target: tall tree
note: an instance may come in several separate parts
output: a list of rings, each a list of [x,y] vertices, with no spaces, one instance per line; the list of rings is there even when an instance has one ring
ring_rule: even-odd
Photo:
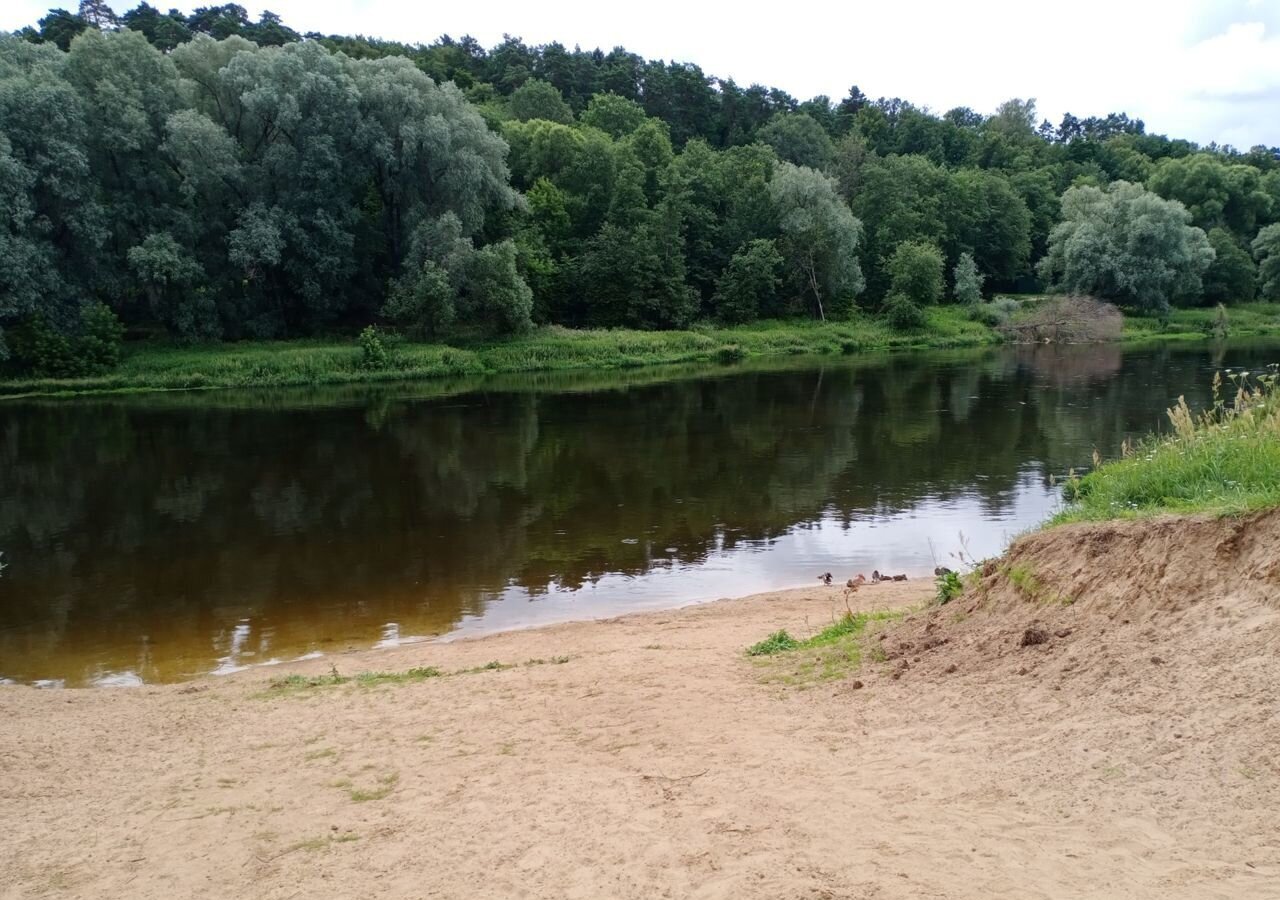
[[[1041,274],[1058,289],[1085,294],[1164,313],[1174,299],[1197,296],[1201,290],[1201,277],[1215,257],[1205,233],[1190,224],[1190,215],[1181,203],[1165,200],[1137,185],[1117,181],[1106,189],[1089,186],[1071,188],[1062,198],[1063,221],[1051,232],[1048,254],[1040,264]]]
[[[791,270],[792,282],[807,299],[818,318],[826,320],[828,311],[833,315],[846,315],[852,311],[856,297],[865,286],[857,255],[862,236],[862,226],[839,197],[835,180],[815,170],[783,162],[777,167],[769,187],[782,235],[781,248]]]

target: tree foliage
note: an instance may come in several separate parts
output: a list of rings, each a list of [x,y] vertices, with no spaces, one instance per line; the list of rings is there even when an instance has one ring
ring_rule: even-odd
[[[966,252],[961,254],[953,270],[953,294],[955,301],[969,306],[980,302],[983,283],[986,279],[979,271],[972,255]]]
[[[835,180],[812,169],[781,162],[769,186],[781,233],[781,248],[789,266],[792,284],[811,304],[818,317],[825,319],[828,311],[835,315],[847,315],[853,308],[854,301],[865,285],[857,257],[863,227],[839,197]]]
[[[940,250],[931,243],[917,241],[904,241],[895,248],[886,266],[890,276],[890,295],[901,295],[919,306],[934,305],[941,299],[944,287],[943,278],[943,258]]]
[[[1164,311],[1174,299],[1197,296],[1201,290],[1201,277],[1215,257],[1205,233],[1189,224],[1191,216],[1181,203],[1162,199],[1138,185],[1117,181],[1106,189],[1090,186],[1073,187],[1062,198],[1063,221],[1051,232],[1047,255],[1040,265],[1043,276],[1064,291],[1100,297],[1140,308]]]
[[[693,64],[506,38],[493,48],[445,35],[426,46],[348,36],[300,35],[269,11],[254,19],[237,3],[165,12],[144,2],[126,11],[90,0],[0,40],[0,357],[9,333],[35,322],[74,349],[84,328],[83,310],[100,301],[122,322],[190,341],[358,331],[386,321],[417,337],[447,339],[517,332],[533,323],[668,328],[703,319],[847,315],[861,295],[901,327],[920,327],[948,275],[957,301],[970,303],[987,290],[1030,291],[1052,286],[1156,310],[1171,302],[1229,302],[1250,297],[1255,262],[1262,296],[1279,296],[1280,150],[1196,145],[1147,132],[1144,123],[1123,113],[1041,122],[1033,99],[1011,99],[989,114],[962,106],[938,115],[900,98],[870,98],[854,85],[839,102],[823,95],[802,101],[778,89],[712,77]]]

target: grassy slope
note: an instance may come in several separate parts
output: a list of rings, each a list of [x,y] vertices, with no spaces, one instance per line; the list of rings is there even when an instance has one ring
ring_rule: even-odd
[[[1280,394],[1273,375],[1252,381],[1256,389],[1246,393],[1242,402],[1230,399],[1237,386],[1229,382],[1224,386],[1228,401],[1214,410],[1195,416],[1183,404],[1169,412],[1173,430],[1163,437],[1151,438],[1128,457],[1105,464],[1066,488],[1072,502],[1048,524],[1144,516],[1162,513],[1208,513],[1229,514],[1280,506]]]
[[[310,340],[185,347],[163,344],[130,345],[119,368],[108,375],[76,379],[0,378],[0,398],[37,395],[263,386],[301,386],[571,370],[615,370],[647,366],[807,354],[835,354],[900,349],[973,347],[1000,341],[989,327],[970,321],[961,307],[940,307],[928,310],[929,325],[917,333],[897,333],[868,315],[846,322],[768,322],[732,328],[702,328],[675,332],[581,331],[550,327],[507,341],[454,346],[408,343],[395,345],[390,367],[373,371],[361,368],[361,352],[353,340]],[[1212,331],[1214,310],[1176,310],[1167,326],[1146,318],[1126,318],[1125,340],[1202,338]],[[1252,304],[1230,308],[1231,335],[1280,334],[1280,305]]]

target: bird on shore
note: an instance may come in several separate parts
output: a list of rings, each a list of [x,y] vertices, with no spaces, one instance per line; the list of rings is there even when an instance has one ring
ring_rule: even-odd
[[[829,586],[832,584],[833,578],[832,574],[829,572],[827,572],[817,577],[824,585]]]
[[[953,570],[944,566],[935,566],[934,573],[936,577],[945,577],[943,576],[954,574]]]

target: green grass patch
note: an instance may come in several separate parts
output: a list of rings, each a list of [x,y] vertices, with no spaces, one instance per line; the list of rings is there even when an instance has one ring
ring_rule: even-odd
[[[796,649],[801,646],[801,642],[796,640],[786,630],[779,630],[756,644],[748,648],[746,652],[748,656],[763,656],[772,655]]]
[[[1066,486],[1068,505],[1049,524],[1136,517],[1164,513],[1200,513],[1237,514],[1280,505],[1280,398],[1275,370],[1258,376],[1232,376],[1230,382],[1214,381],[1215,406],[1196,415],[1182,401],[1169,411],[1171,432],[1147,440],[1120,459],[1103,464],[1083,478],[1069,480]]]
[[[905,615],[906,610],[884,610],[854,613],[850,612],[808,638],[798,640],[783,629],[746,649],[747,655],[766,667],[765,680],[803,687],[845,676],[859,668],[863,658],[875,649],[867,641],[869,633]]]

